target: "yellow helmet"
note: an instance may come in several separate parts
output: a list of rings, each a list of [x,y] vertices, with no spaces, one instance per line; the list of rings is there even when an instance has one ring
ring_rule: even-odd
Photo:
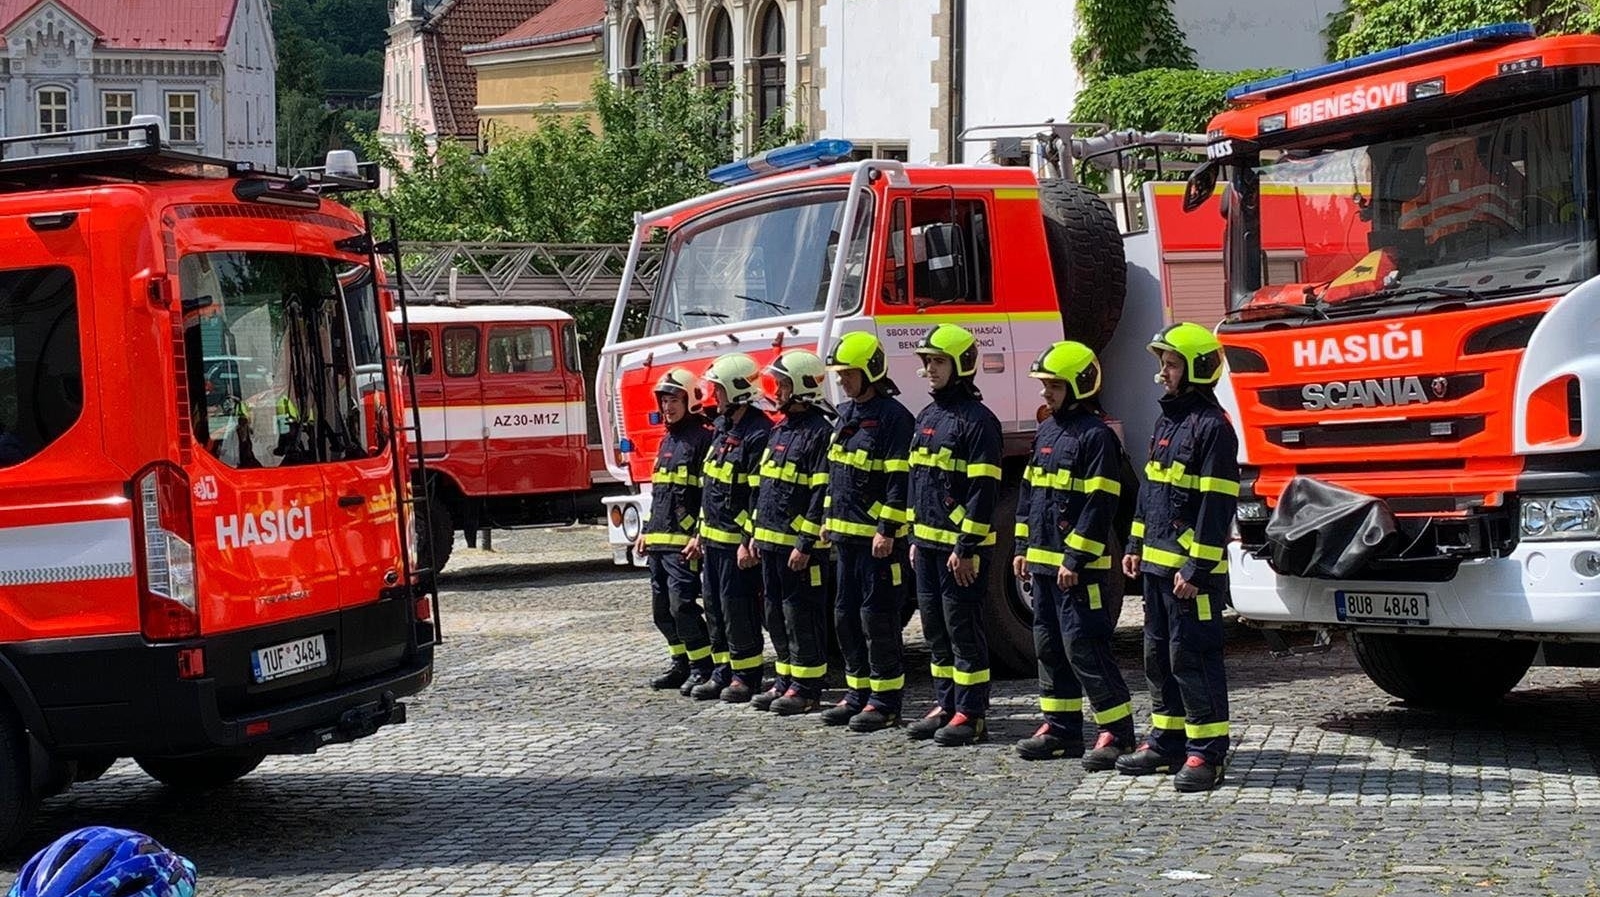
[[[938,325],[929,331],[914,350],[917,355],[945,355],[953,361],[957,377],[964,378],[975,377],[977,370],[978,346],[975,338],[968,330],[953,324],[946,323]]]
[[[683,368],[673,368],[664,374],[656,384],[654,392],[658,397],[665,393],[677,392],[683,395],[686,406],[691,413],[700,410],[699,397],[693,373]]]
[[[1032,365],[1028,375],[1033,378],[1043,380],[1059,380],[1067,383],[1075,399],[1081,401],[1095,396],[1101,388],[1101,367],[1095,354],[1088,346],[1076,341],[1061,341],[1054,344],[1042,352]]]
[[[759,364],[750,356],[743,353],[731,353],[718,357],[704,375],[702,380],[722,387],[730,404],[747,404],[755,398],[758,392]]]
[[[1217,382],[1223,370],[1223,355],[1221,343],[1211,331],[1198,324],[1184,322],[1171,325],[1154,336],[1147,347],[1159,359],[1162,351],[1173,351],[1186,360],[1188,382],[1197,385],[1210,385]]]
[[[775,358],[767,368],[767,372],[775,377],[782,377],[790,382],[792,390],[792,401],[815,403],[823,397],[826,369],[822,361],[815,353],[805,350],[790,350]]]
[[[826,362],[827,369],[832,370],[854,369],[862,371],[868,382],[875,383],[885,378],[888,374],[886,356],[880,341],[873,333],[858,331],[844,335],[833,348]]]

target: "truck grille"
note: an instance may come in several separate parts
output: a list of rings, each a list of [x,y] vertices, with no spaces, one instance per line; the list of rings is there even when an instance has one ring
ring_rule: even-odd
[[[1390,446],[1424,444],[1453,444],[1483,432],[1487,423],[1483,415],[1420,418],[1339,424],[1335,423],[1300,426],[1268,427],[1265,431],[1267,440],[1274,445],[1292,450],[1372,446]]]

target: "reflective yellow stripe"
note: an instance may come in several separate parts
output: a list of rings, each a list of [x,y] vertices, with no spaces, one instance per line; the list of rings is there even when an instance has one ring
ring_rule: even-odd
[[[815,565],[810,567],[809,573],[810,585],[816,587],[822,585],[822,569],[820,565]]]
[[[763,663],[763,657],[759,654],[752,657],[733,659],[730,663],[731,669],[735,671],[742,671],[750,669],[757,669],[761,667]]]
[[[761,477],[759,473],[752,473],[744,477],[744,480],[746,484],[752,487],[759,487]]]
[[[1125,703],[1094,713],[1094,720],[1097,725],[1106,725],[1130,717],[1132,713],[1132,703]]]
[[[692,516],[687,515],[679,519],[679,528],[685,530],[692,530],[695,520],[696,519]]]
[[[754,532],[754,538],[759,541],[791,547],[798,545],[797,536],[761,527],[757,527]]]
[[[847,673],[845,679],[847,687],[853,689],[864,690],[870,688],[870,679],[866,677],[853,676]]]
[[[791,523],[791,528],[798,533],[814,536],[820,536],[822,530],[822,526],[807,519],[802,516],[797,516]]]
[[[1195,541],[1194,532],[1192,528],[1179,535],[1178,540],[1179,545],[1187,550],[1190,557],[1211,562],[1221,562],[1226,553],[1224,548],[1209,545]],[[1214,572],[1226,572],[1225,567]]]
[[[703,471],[705,475],[716,481],[731,485],[734,480],[734,467],[732,462],[716,462],[708,459],[704,464]]]
[[[730,656],[728,652],[715,652],[714,650],[712,657],[714,663],[718,665],[723,665],[728,664],[730,660]]]
[[[1037,200],[1039,193],[1038,189],[1030,187],[1016,187],[1012,188],[996,188],[993,192],[993,197],[996,201],[1005,200]]]
[[[700,528],[702,537],[717,543],[731,545],[737,545],[745,541],[742,533],[723,530],[712,525],[703,523]]]
[[[1024,557],[1026,562],[1056,566],[1061,566],[1064,561],[1064,553],[1058,552],[1053,552],[1040,548],[1030,547],[1026,549]]]
[[[1210,621],[1212,618],[1212,610],[1209,595],[1205,594],[1200,594],[1196,596],[1196,603],[1197,619],[1201,621]]]
[[[886,469],[886,462],[871,457],[866,449],[858,449],[854,451],[845,451],[840,445],[835,445],[830,448],[827,458],[831,462],[836,462],[851,467],[870,472],[882,471]]]
[[[1159,566],[1174,569],[1182,568],[1188,561],[1189,557],[1146,545],[1141,550],[1141,559]]]
[[[1088,570],[1108,570],[1112,568],[1112,562],[1109,555],[1104,555],[1089,562],[1084,568]]]
[[[922,539],[942,544],[955,545],[958,539],[958,534],[919,523],[913,525],[913,536]]]
[[[1040,701],[1041,711],[1047,713],[1081,713],[1083,702],[1081,698],[1058,698],[1041,696]]]
[[[964,686],[975,686],[990,682],[990,670],[986,669],[970,672],[965,672],[958,669],[952,669],[952,677],[956,684]]]
[[[1238,481],[1225,478],[1201,477],[1198,480],[1198,487],[1201,491],[1210,492],[1237,497],[1240,491],[1240,485]]]
[[[993,528],[990,524],[978,522],[971,518],[961,520],[959,525],[962,533],[981,537],[991,535]]]
[[[1121,484],[1118,480],[1102,477],[1093,477],[1080,481],[1081,491],[1088,492],[1101,491],[1116,496],[1121,496]]]
[[[1100,586],[1097,584],[1088,584],[1087,589],[1088,602],[1090,610],[1099,610],[1103,609],[1103,600]]]
[[[645,533],[645,547],[662,546],[686,546],[691,540],[690,536],[681,534],[663,533]]]
[[[806,666],[790,665],[788,675],[794,678],[807,679],[824,677],[827,673],[828,668],[826,663],[815,666]]]
[[[1231,734],[1229,721],[1223,721],[1206,724],[1186,724],[1184,727],[1187,737],[1192,739],[1213,738]]]
[[[881,694],[894,691],[898,691],[904,688],[905,680],[904,675],[889,679],[870,679],[870,687],[873,692]]]
[[[680,643],[671,643],[668,646],[670,656],[674,657],[683,656],[686,654],[686,647]]]
[[[1142,539],[1145,534],[1145,523],[1141,520],[1135,520],[1132,525],[1131,530],[1131,536],[1136,539]]]
[[[1014,538],[1019,539],[1024,539],[1028,538],[1030,531],[1030,527],[1028,523],[1024,522],[1016,522],[1014,529]]]
[[[824,528],[833,533],[858,536],[871,537],[877,533],[877,528],[869,524],[861,524],[830,517],[825,520]]]
[[[886,505],[880,502],[874,502],[869,509],[869,516],[892,523],[907,523],[907,511]]]
[[[1151,717],[1152,727],[1156,729],[1167,731],[1178,731],[1185,729],[1185,722],[1183,717],[1157,714],[1153,713]]]
[[[909,460],[905,458],[896,458],[894,459],[886,459],[884,462],[884,470],[891,473],[908,473],[910,468]]]
[[[691,486],[699,484],[700,477],[691,473],[687,466],[663,471],[653,471],[651,478],[652,484],[680,485]]]
[[[892,562],[890,565],[890,572],[891,584],[895,586],[901,585],[903,580],[903,574],[902,565],[898,562]]]
[[[968,466],[966,473],[970,477],[990,477],[997,480],[1001,479],[1001,468],[997,465],[985,463],[973,463]]]
[[[954,677],[955,673],[955,668],[951,666],[930,665],[930,673],[933,678],[946,679],[950,679]]]
[[[916,447],[908,457],[908,467],[931,467],[952,471],[965,469],[965,462],[954,459],[950,448],[946,447],[936,452],[929,452],[926,447]]]
[[[1104,543],[1088,539],[1075,532],[1068,534],[1065,543],[1067,547],[1081,552],[1093,555],[1097,557],[1105,553],[1107,547]]]
[[[1164,466],[1152,459],[1147,464],[1145,469],[1146,477],[1152,482],[1165,484],[1180,488],[1192,489],[1196,488],[1197,478],[1187,475],[1185,465],[1181,462],[1174,462],[1169,466]]]
[[[687,658],[691,661],[695,661],[705,659],[711,656],[712,650],[709,645],[698,649],[691,650],[687,652]]]

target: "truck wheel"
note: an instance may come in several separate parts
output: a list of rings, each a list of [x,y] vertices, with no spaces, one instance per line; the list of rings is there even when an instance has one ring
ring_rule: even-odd
[[[418,541],[421,565],[430,567],[435,574],[442,571],[450,559],[454,543],[454,522],[448,506],[434,491],[430,490],[425,514],[413,514],[414,525],[418,528]],[[432,550],[432,558],[426,553],[430,545]],[[430,529],[426,536],[421,531],[425,528]]]
[[[1361,668],[1372,682],[1387,693],[1414,705],[1467,708],[1498,700],[1519,682],[1530,666],[1538,646],[1534,641],[1502,641],[1493,639],[1396,635],[1355,632],[1349,638]]]
[[[1092,190],[1072,181],[1053,179],[1040,182],[1039,198],[1047,236],[1047,246],[1066,338],[1080,341],[1099,353],[1111,340],[1122,313],[1126,291],[1126,268],[1123,239],[1111,210]]]
[[[165,758],[151,757],[135,758],[136,763],[151,777],[169,787],[186,791],[203,791],[222,787],[248,774],[259,766],[265,758],[265,753],[252,753],[243,755],[228,755],[179,758]]]
[[[27,734],[20,720],[9,707],[0,706],[0,849],[8,848],[20,839],[31,822],[38,799],[31,786],[31,772]]]

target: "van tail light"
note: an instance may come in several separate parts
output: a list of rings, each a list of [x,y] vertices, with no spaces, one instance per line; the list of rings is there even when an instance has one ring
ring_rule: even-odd
[[[140,512],[136,518],[140,561],[140,605],[141,627],[144,637],[152,642],[198,637],[199,623],[189,483],[179,468],[167,463],[159,463],[144,470],[134,482]]]

